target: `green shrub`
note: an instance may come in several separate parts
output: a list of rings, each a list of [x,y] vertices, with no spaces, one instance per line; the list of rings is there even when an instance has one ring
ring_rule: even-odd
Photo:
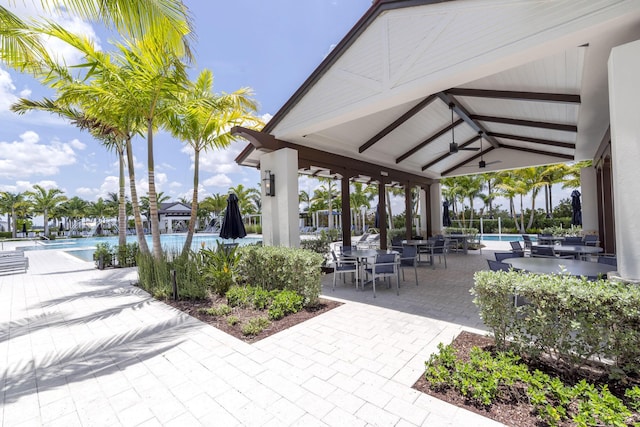
[[[136,259],[139,251],[139,247],[137,241],[132,243],[128,243],[123,246],[117,246],[117,252],[116,256],[117,258],[118,266],[123,267],[131,267],[136,265]]]
[[[474,347],[471,351],[468,363],[458,359],[451,345],[438,344],[439,353],[433,354],[425,364],[425,378],[434,389],[443,391],[449,388],[454,389],[473,403],[487,407],[496,402],[504,402],[511,403],[515,400],[532,404],[541,420],[548,425],[555,426],[568,420],[579,426],[594,426],[598,425],[617,426],[628,426],[633,418],[631,412],[623,402],[611,393],[606,385],[600,388],[583,380],[572,386],[567,386],[558,378],[550,376],[537,370],[533,372],[515,356],[511,353],[499,352],[495,355]],[[637,393],[638,386],[626,391],[625,396],[631,400],[629,396]]]
[[[236,316],[228,316],[227,319],[227,323],[229,326],[233,326],[239,323],[240,321],[238,317]]]
[[[212,291],[220,295],[225,295],[229,288],[236,283],[236,265],[239,258],[239,254],[236,247],[226,247],[218,241],[216,250],[203,249],[199,251],[199,255],[204,266],[204,277],[209,281]]]
[[[252,303],[251,303],[253,291],[250,286],[241,286],[237,285],[231,287],[226,293],[227,303],[232,307],[237,307],[246,308],[250,307]]]
[[[612,360],[616,363],[610,370],[612,376],[628,373],[637,373],[640,368],[640,288],[611,281],[588,281],[584,278],[561,275],[524,274],[517,272],[495,272],[484,271],[475,273],[475,282],[472,292],[475,296],[474,303],[478,306],[485,325],[493,331],[499,349],[505,349],[508,343],[516,348],[519,354],[527,357],[536,358],[544,354],[567,364],[576,371],[589,359],[596,356]],[[514,293],[529,304],[515,307],[513,301]]]
[[[113,264],[115,253],[115,249],[108,243],[96,243],[96,249],[93,254],[93,258],[96,264],[96,267],[100,269],[113,266]]]
[[[257,335],[265,329],[270,325],[270,321],[267,319],[262,317],[250,318],[242,327],[241,330],[242,334],[246,336],[253,335]]]
[[[202,272],[203,268],[201,257],[191,250],[184,255],[180,255],[176,252],[164,251],[161,259],[155,259],[152,254],[139,253],[137,258],[139,285],[157,298],[168,298],[172,296],[173,290],[171,271],[175,270],[179,298],[190,299],[204,299],[207,294],[207,287]]]
[[[231,313],[231,309],[228,305],[224,304],[221,304],[214,307],[206,308],[200,308],[198,311],[201,313],[206,314],[210,316],[218,317],[225,316]]]
[[[251,283],[267,290],[282,289],[292,290],[302,296],[304,306],[317,304],[321,288],[321,272],[320,268],[324,258],[319,254],[306,250],[292,248],[265,246],[245,246],[239,248],[240,258],[237,265],[239,274],[246,283]]]
[[[303,306],[303,298],[295,292],[287,290],[283,290],[277,294],[268,310],[269,319],[273,320],[277,320],[282,318],[289,314],[295,313],[301,310]]]

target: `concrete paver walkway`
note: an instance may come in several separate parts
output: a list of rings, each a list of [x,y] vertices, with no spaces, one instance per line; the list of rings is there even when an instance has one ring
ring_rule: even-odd
[[[420,267],[420,286],[416,287],[412,273],[401,283],[400,296],[381,286],[375,301],[370,290],[356,292],[348,282],[332,292],[328,275],[323,282],[325,296],[343,299],[344,305],[250,346],[159,302],[131,284],[137,279],[135,269],[95,270],[92,263],[82,261],[60,251],[27,251],[31,266],[27,274],[0,276],[0,403],[0,426],[86,426],[341,425],[401,426],[405,425],[454,426],[492,426],[500,424],[411,389],[423,370],[425,361],[440,342],[448,342],[463,329],[476,330],[482,326],[468,292],[473,271],[483,268],[492,253],[449,256],[449,268]]]

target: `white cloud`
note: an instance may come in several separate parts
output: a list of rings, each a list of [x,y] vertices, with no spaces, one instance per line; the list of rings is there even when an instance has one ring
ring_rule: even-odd
[[[229,148],[221,150],[213,150],[201,153],[200,158],[200,170],[203,172],[209,172],[219,174],[237,173],[241,171],[241,167],[236,164],[235,159],[245,146],[245,141],[239,141],[232,144]],[[193,151],[189,152],[192,163],[193,161]],[[182,152],[186,152],[184,148]]]
[[[20,97],[25,98],[27,98],[31,96],[32,92],[30,89],[26,88],[19,92]]]
[[[18,98],[14,93],[16,89],[13,83],[10,73],[0,67],[0,113],[9,111],[9,107],[16,102]]]
[[[77,139],[74,139],[69,142],[69,143],[72,147],[79,150],[83,150],[86,148],[86,144],[83,143]]]
[[[61,167],[68,166],[76,163],[76,154],[70,143],[63,143],[54,139],[48,144],[40,143],[40,138],[38,134],[32,131],[28,131],[20,135],[21,141],[8,142],[0,141],[0,177],[9,178],[23,178],[35,175],[54,175],[60,172]]]
[[[223,174],[217,174],[205,180],[203,183],[204,186],[220,187],[225,189],[225,190],[233,184],[233,182],[227,175]]]
[[[175,181],[174,181],[169,184],[169,188],[173,190],[176,189],[180,188],[184,185],[182,183]]]

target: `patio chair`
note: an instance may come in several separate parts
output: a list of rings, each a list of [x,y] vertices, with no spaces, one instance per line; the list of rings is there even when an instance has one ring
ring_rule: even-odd
[[[509,258],[513,258],[515,256],[513,252],[495,252],[494,254],[496,262],[501,262],[505,259]]]
[[[598,258],[598,263],[605,264],[617,267],[617,259],[615,255],[613,254],[600,254]]]
[[[524,243],[524,252],[529,251],[529,254],[531,254],[532,246],[533,248],[533,243],[529,235],[523,234],[522,236]]]
[[[583,243],[583,241],[581,237],[579,236],[568,236],[564,238],[563,245],[582,245]]]
[[[378,234],[372,234],[374,235],[369,235],[366,240],[356,245],[360,248],[377,248],[379,244],[380,240],[380,235]]]
[[[394,250],[401,251],[403,250],[403,246],[402,242],[405,238],[402,236],[396,236],[391,239],[391,249]]]
[[[333,286],[332,290],[335,290],[336,281],[337,275],[342,274],[353,274],[355,279],[356,290],[358,286],[359,272],[358,263],[356,259],[338,257],[333,249],[331,252],[334,266],[333,279]],[[344,275],[343,277],[343,283],[344,281]]]
[[[373,288],[373,296],[376,297],[376,278],[382,277],[386,279],[390,277],[396,277],[396,287],[397,295],[399,295],[399,276],[397,254],[378,254],[369,268],[365,268],[368,279],[370,275]]]
[[[432,268],[436,269],[435,268],[435,262],[433,262],[433,257],[437,255],[439,258],[440,263],[444,257],[445,270],[447,267],[447,261],[446,256],[448,249],[446,243],[444,239],[436,239],[432,245],[428,247],[428,252],[431,258],[432,262]]]
[[[508,271],[512,268],[509,264],[501,262],[488,259],[487,260],[488,266],[491,271]]]
[[[539,246],[533,246],[531,256],[534,257],[560,258],[567,259],[572,259],[574,255],[561,255],[557,254],[553,247]]]
[[[357,247],[358,245],[359,244],[363,242],[368,238],[370,234],[366,232],[362,234],[362,235],[355,239],[352,239],[352,243],[351,241],[352,246]]]
[[[583,243],[586,246],[598,246],[599,242],[599,239],[597,235],[596,235],[589,234],[584,236]]]
[[[402,252],[399,259],[399,266],[402,270],[402,280],[405,281],[404,272],[404,268],[412,267],[414,270],[416,285],[418,287],[417,264],[418,260],[417,257],[418,255],[416,246],[408,245],[402,245]]]
[[[523,257],[524,255],[524,249],[521,245],[519,241],[511,241],[510,244],[513,253],[517,255],[515,256]]]

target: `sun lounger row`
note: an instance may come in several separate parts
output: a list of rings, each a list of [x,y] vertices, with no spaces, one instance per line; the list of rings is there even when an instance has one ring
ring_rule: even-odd
[[[26,272],[29,266],[28,258],[24,256],[24,252],[20,251],[5,251],[0,253],[0,274],[9,274],[19,272]]]

